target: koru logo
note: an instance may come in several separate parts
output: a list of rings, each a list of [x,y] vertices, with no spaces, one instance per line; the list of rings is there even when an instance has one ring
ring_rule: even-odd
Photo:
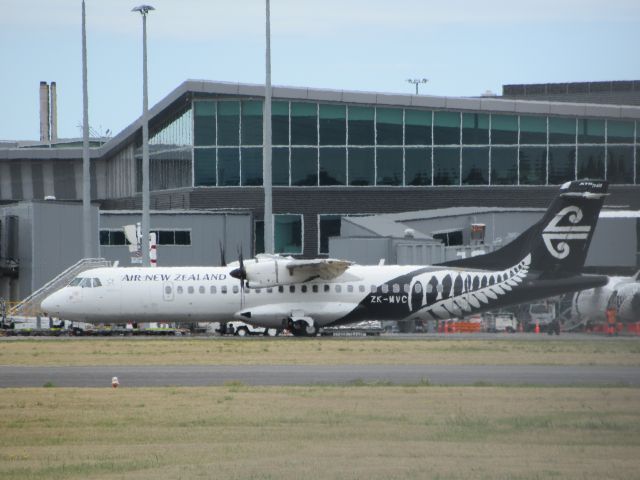
[[[570,253],[570,248],[566,240],[586,240],[591,229],[590,225],[578,226],[583,217],[582,210],[576,206],[568,206],[561,210],[550,222],[544,230],[542,234],[545,246],[551,255],[558,259],[565,259]],[[572,225],[564,226],[557,225],[565,219]],[[554,245],[553,241],[558,242]]]

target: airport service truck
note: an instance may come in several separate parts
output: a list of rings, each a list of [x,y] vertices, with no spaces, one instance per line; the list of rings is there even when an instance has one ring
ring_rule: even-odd
[[[491,333],[502,332],[515,333],[517,330],[517,318],[513,313],[507,312],[487,312],[482,315],[482,324],[484,332],[493,332]]]

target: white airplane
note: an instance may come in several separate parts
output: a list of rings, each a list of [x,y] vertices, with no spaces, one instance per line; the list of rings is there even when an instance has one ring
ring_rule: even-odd
[[[211,322],[238,319],[250,324],[272,328],[288,328],[296,335],[313,335],[323,326],[347,324],[369,319],[384,320],[422,320],[455,318],[564,293],[604,286],[608,277],[581,275],[581,271],[607,189],[607,182],[583,180],[565,183],[543,218],[506,246],[492,253],[433,266],[359,266],[347,261],[330,259],[297,260],[289,257],[258,255],[255,259],[221,267],[100,268],[81,273],[67,286],[42,301],[42,310],[58,318],[93,323],[122,323],[130,321]]]
[[[610,277],[606,285],[597,288],[580,291],[569,295],[563,299],[564,306],[570,301],[570,311],[567,307],[571,319],[581,324],[601,324],[606,323],[606,309],[615,307],[617,321],[624,323],[632,323],[640,321],[640,271],[630,277]]]

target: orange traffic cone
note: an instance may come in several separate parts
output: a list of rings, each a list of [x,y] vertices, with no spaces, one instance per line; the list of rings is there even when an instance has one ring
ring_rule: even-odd
[[[539,334],[540,333],[540,329],[539,322],[536,322],[534,331],[535,331],[536,334]]]

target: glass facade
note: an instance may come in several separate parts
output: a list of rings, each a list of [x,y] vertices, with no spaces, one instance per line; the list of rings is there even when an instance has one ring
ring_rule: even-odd
[[[277,100],[272,103],[272,173],[274,186],[367,186],[496,185],[554,185],[577,178],[605,178],[616,184],[634,184],[638,175],[638,135],[636,122],[556,116],[448,111],[411,108]],[[262,182],[262,101],[258,99],[195,100],[182,123],[193,122],[193,129],[187,129],[189,140],[165,159],[192,167],[187,154],[193,149],[193,186],[260,186]],[[156,185],[184,185],[187,181],[181,176],[170,180],[168,174],[157,173]]]

